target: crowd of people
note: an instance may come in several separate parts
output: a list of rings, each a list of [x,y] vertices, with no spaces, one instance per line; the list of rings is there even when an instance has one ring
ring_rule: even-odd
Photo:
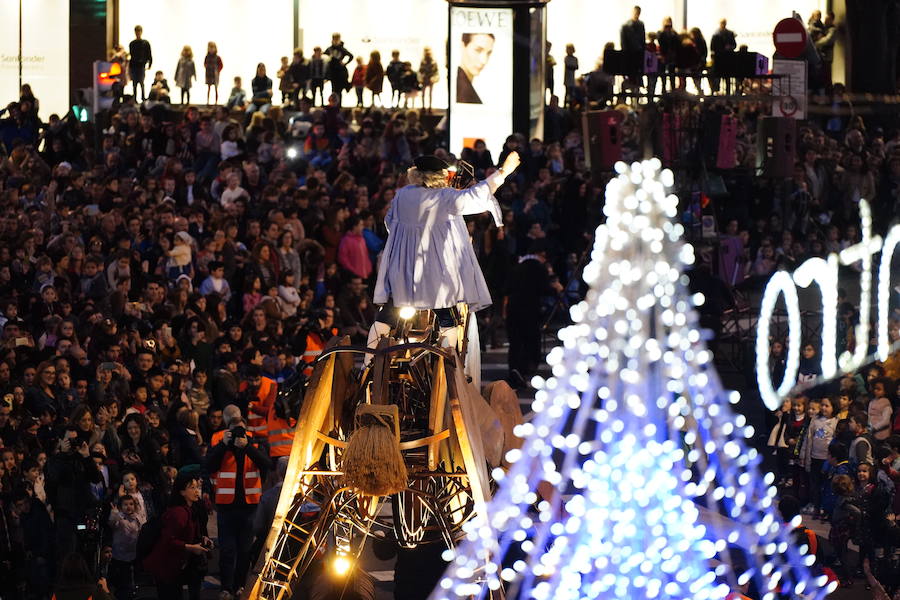
[[[217,572],[224,599],[238,592],[265,535],[290,439],[290,417],[274,398],[339,334],[363,345],[376,316],[371,293],[386,238],[385,217],[413,159],[423,154],[469,162],[477,179],[487,178],[515,151],[522,165],[495,193],[502,208],[502,229],[487,214],[467,219],[468,231],[494,304],[478,314],[484,348],[509,343],[509,382],[522,388],[540,367],[542,322],[584,294],[580,274],[602,211],[602,180],[585,169],[579,114],[589,84],[566,76],[568,108],[551,99],[542,140],[512,134],[498,150],[479,141],[456,158],[445,149],[444,132],[415,110],[379,107],[341,109],[340,90],[323,99],[324,55],[345,66],[346,86],[368,88],[375,99],[380,56],[348,73],[353,58],[336,36],[331,48],[281,65],[284,108],[273,101],[273,84],[260,64],[245,111],[240,101],[175,111],[157,95],[143,99],[143,69],[153,64],[149,44],[137,43],[124,54],[132,88],[97,127],[53,114],[45,120],[28,85],[0,122],[0,348],[0,587],[13,599],[134,597],[137,580],[153,582],[162,597],[198,596],[205,573]],[[859,242],[858,200],[871,199],[879,232],[899,213],[900,127],[861,119],[836,84],[833,115],[803,123],[793,177],[776,187],[739,168],[723,174],[734,200],[717,207],[718,240],[702,250],[692,281],[707,295],[704,324],[713,329],[736,292],[759,285],[774,272]],[[884,585],[897,587],[884,573],[893,555],[893,482],[900,472],[897,365],[892,362],[841,381],[840,391],[816,387],[794,398],[778,414],[770,442],[784,494],[801,499],[809,515],[830,518],[835,544],[854,539]],[[737,119],[736,167],[754,164],[756,122],[768,110],[760,101],[677,106],[664,99],[652,109],[622,106],[623,159],[639,158],[653,124],[669,115],[728,114]],[[842,306],[838,352],[852,347],[857,308]],[[801,372],[815,376],[816,339],[806,343]],[[773,381],[783,372],[784,339],[773,340]],[[204,65],[208,85],[222,67],[211,43]],[[195,73],[190,48],[185,48],[176,79]],[[851,557],[843,556],[842,579],[852,579]],[[208,564],[214,544],[219,564]],[[428,80],[419,66],[418,86]]]
[[[207,112],[190,105],[182,113],[165,104],[126,95],[98,125],[40,114],[38,101],[25,85],[20,100],[9,104],[0,126],[4,154],[0,174],[0,393],[0,503],[0,585],[6,598],[133,597],[137,580],[157,586],[161,598],[174,598],[183,586],[196,599],[204,573],[216,572],[224,598],[238,592],[267,531],[267,490],[275,489],[292,434],[290,418],[273,399],[277,390],[305,371],[333,336],[346,336],[363,345],[376,314],[372,299],[376,270],[387,235],[384,217],[414,158],[430,152],[451,163],[455,160],[443,147],[442,134],[412,110],[372,108],[343,111],[334,93],[320,109],[303,93],[290,120],[279,105],[247,115],[220,104]],[[539,368],[542,312],[570,282],[569,297],[579,293],[578,268],[589,244],[599,191],[582,170],[580,135],[566,128],[566,134],[531,140],[512,134],[496,160],[482,141],[462,154],[479,180],[489,176],[515,150],[523,163],[497,193],[505,227],[498,229],[489,214],[470,219],[467,229],[486,276],[494,306],[480,313],[483,345],[501,345],[507,318],[519,336],[511,359],[517,384],[523,384]]]
[[[564,105],[612,101],[617,76],[625,76],[620,89],[623,97],[645,96],[651,100],[674,90],[686,91],[689,79],[693,82],[692,92],[699,95],[742,92],[742,83],[748,88],[752,80],[735,73],[735,58],[753,51],[749,44],[739,43],[740,34],[728,28],[727,18],[720,19],[718,28],[707,37],[699,27],[676,30],[671,15],[663,19],[658,30],[649,29],[641,19],[641,6],[634,6],[631,17],[621,27],[618,47],[614,41],[606,42],[601,55],[588,70],[579,61],[573,44],[567,44],[562,65],[565,91]],[[808,88],[819,93],[831,87],[834,50],[840,31],[833,12],[825,13],[815,10],[806,22],[809,42],[802,56],[808,66]],[[553,89],[557,62],[550,53],[552,45],[548,44],[547,63],[547,88]]]
[[[869,574],[891,595],[899,588],[900,530],[894,522],[898,510],[896,486],[900,480],[900,423],[897,392],[898,360],[896,353],[882,365],[875,365],[843,377],[837,385],[813,387],[786,399],[775,415],[775,422],[768,439],[769,453],[776,465],[777,483],[784,498],[790,498],[807,518],[829,523],[830,548],[819,553],[821,559],[832,566],[842,586],[851,587],[854,579]],[[816,370],[811,367],[816,351],[811,343],[804,346],[800,374],[814,378]]]
[[[340,33],[334,33],[330,45],[323,50],[321,46],[314,46],[312,56],[305,58],[302,48],[294,49],[292,57],[283,56],[276,74],[278,81],[277,89],[267,73],[265,63],[259,63],[251,84],[251,94],[246,93],[241,76],[235,76],[225,105],[230,109],[266,112],[273,106],[297,105],[300,99],[310,95],[313,105],[323,106],[326,102],[325,83],[329,84],[330,93],[336,95],[339,107],[344,93],[354,90],[358,107],[364,107],[364,96],[368,96],[369,106],[388,106],[382,98],[386,78],[391,90],[390,107],[413,108],[417,98],[421,99],[421,108],[431,113],[433,85],[439,80],[439,70],[430,48],[425,47],[416,70],[412,62],[400,60],[400,52],[393,49],[387,66],[382,64],[381,53],[377,50],[372,51],[367,62],[360,56],[355,57],[355,66],[352,72],[347,68],[354,60],[354,55],[345,48]],[[140,99],[168,103],[172,102],[169,82],[163,70],[155,70],[148,94],[145,89],[146,72],[153,64],[152,48],[149,41],[143,38],[143,27],[138,25],[134,27],[135,37],[126,48],[116,44],[110,54],[110,60],[121,65],[121,75],[114,92],[122,97],[130,84],[135,99],[140,87]],[[179,89],[181,104],[190,104],[191,90],[198,77],[192,46],[184,45],[172,76],[174,85]],[[206,86],[206,104],[218,105],[220,74],[224,66],[215,41],[209,41],[202,65],[203,82]],[[275,88],[280,94],[280,104],[274,93]]]

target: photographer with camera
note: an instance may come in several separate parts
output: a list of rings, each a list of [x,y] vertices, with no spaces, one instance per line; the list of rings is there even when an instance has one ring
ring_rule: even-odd
[[[252,519],[262,494],[263,473],[271,467],[269,457],[257,445],[260,441],[247,431],[244,420],[239,408],[234,404],[224,407],[223,416],[227,429],[214,434],[211,441],[211,447],[206,457],[206,469],[215,488],[214,500],[216,505],[219,544],[220,548],[219,565],[223,592],[234,594],[242,585],[248,572],[252,533]]]
[[[76,550],[79,526],[84,531],[86,518],[97,505],[90,485],[103,482],[103,476],[90,454],[87,437],[81,436],[75,426],[68,426],[58,446],[58,452],[53,455],[47,464],[46,489],[49,503],[54,507],[56,530],[57,553],[61,556]]]

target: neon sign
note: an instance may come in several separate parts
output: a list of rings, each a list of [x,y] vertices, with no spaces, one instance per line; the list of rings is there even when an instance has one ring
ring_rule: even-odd
[[[815,283],[821,292],[823,321],[821,363],[822,377],[826,379],[834,378],[840,372],[854,371],[865,363],[870,329],[870,309],[872,297],[873,255],[882,252],[878,269],[877,304],[877,358],[882,361],[889,356],[888,322],[891,264],[894,253],[900,243],[900,224],[892,227],[885,239],[872,234],[871,208],[867,200],[859,200],[862,238],[860,242],[824,259],[816,257],[808,259],[792,275],[784,271],[776,273],[767,284],[762,300],[756,343],[756,363],[758,387],[764,404],[771,410],[777,410],[782,399],[794,388],[799,367],[801,335],[800,310],[796,287],[806,288]],[[845,351],[838,358],[833,354],[836,342],[838,271],[840,265],[848,266],[861,261],[859,322],[855,329],[856,346],[853,352]],[[784,298],[788,319],[788,352],[784,377],[776,390],[769,372],[770,347],[769,342],[770,322],[779,296]]]

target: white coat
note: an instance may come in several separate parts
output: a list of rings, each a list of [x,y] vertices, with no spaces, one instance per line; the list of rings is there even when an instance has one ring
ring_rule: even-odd
[[[389,234],[379,268],[374,300],[375,304],[383,304],[392,298],[394,306],[421,309],[448,308],[465,301],[475,312],[492,304],[490,295],[471,243],[463,216],[491,212],[498,226],[502,223],[500,208],[485,180],[465,190],[449,188],[430,188],[408,185],[397,191],[385,220]],[[505,178],[499,171],[489,176],[498,186]]]

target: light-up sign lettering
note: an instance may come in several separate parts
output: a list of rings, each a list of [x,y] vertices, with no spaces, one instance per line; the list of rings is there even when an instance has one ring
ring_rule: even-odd
[[[872,287],[873,255],[881,252],[878,274],[877,299],[877,359],[884,361],[891,350],[888,335],[888,314],[890,294],[891,262],[895,251],[900,243],[900,225],[893,226],[885,239],[872,234],[871,208],[867,201],[860,199],[861,241],[826,259],[816,257],[806,260],[792,275],[785,272],[778,272],[770,279],[763,294],[756,343],[756,360],[757,378],[761,399],[770,410],[778,409],[781,401],[795,386],[799,367],[801,334],[800,311],[796,288],[816,284],[821,294],[823,322],[822,333],[821,369],[823,378],[833,378],[841,372],[851,372],[866,363],[867,342],[870,332],[870,310]],[[855,330],[856,347],[853,352],[846,351],[835,358],[837,311],[838,270],[840,265],[848,266],[857,262],[861,262],[859,322]],[[779,296],[784,297],[788,320],[788,351],[784,378],[776,390],[769,372],[770,347],[769,342],[770,322]]]

